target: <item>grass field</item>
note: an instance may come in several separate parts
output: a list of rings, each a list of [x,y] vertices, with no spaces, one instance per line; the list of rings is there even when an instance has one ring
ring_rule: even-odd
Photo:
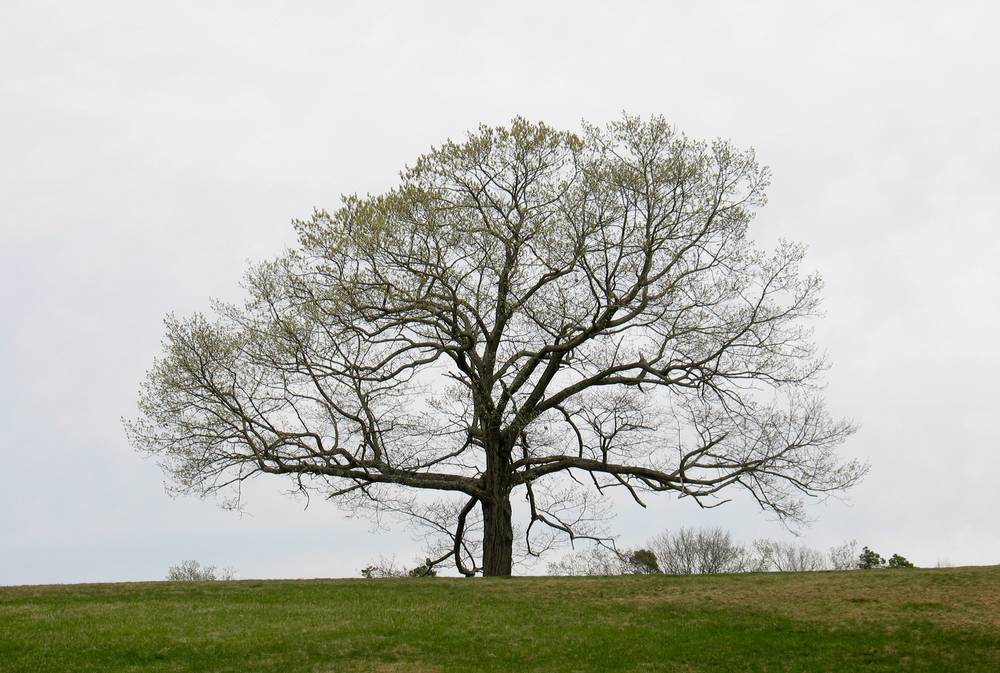
[[[786,672],[919,671],[942,673],[1000,671],[1000,567],[674,577],[347,580],[259,581],[0,587],[0,671],[34,673],[59,672],[179,671],[312,673],[357,672],[565,671]]]

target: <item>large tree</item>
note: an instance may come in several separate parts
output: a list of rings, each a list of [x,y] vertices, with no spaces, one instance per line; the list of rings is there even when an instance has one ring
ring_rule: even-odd
[[[258,474],[286,475],[300,488],[358,507],[409,514],[437,534],[435,565],[450,559],[463,574],[510,575],[515,548],[537,556],[559,535],[590,536],[597,497],[621,489],[641,505],[649,493],[671,492],[712,507],[727,491],[741,489],[782,519],[801,519],[803,496],[843,490],[862,476],[863,465],[838,459],[835,450],[853,427],[828,415],[817,392],[824,364],[811,341],[808,320],[816,315],[821,280],[798,271],[804,248],[786,242],[765,254],[746,235],[754,211],[764,203],[769,174],[749,152],[722,141],[698,142],[681,135],[662,119],[626,117],[603,128],[586,125],[578,135],[517,119],[507,128],[481,127],[461,142],[445,142],[402,171],[399,186],[379,196],[345,196],[339,208],[295,223],[300,243],[294,250],[248,271],[246,305],[216,304],[213,317],[169,318],[165,346],[140,393],[140,416],[127,424],[135,446],[160,456],[177,489],[207,493],[233,487]]]

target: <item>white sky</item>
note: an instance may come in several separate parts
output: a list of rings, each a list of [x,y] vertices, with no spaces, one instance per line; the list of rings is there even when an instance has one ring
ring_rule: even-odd
[[[137,386],[159,348],[164,314],[204,309],[210,296],[234,298],[247,260],[267,258],[293,242],[289,221],[319,207],[335,208],[341,193],[375,191],[391,186],[399,169],[429,147],[481,123],[504,123],[517,114],[565,128],[617,118],[622,111],[663,114],[689,135],[752,145],[775,175],[769,203],[753,229],[764,244],[783,236],[810,244],[809,262],[827,278],[826,313],[817,333],[835,366],[828,376],[830,407],[862,425],[844,451],[871,461],[871,473],[848,500],[817,506],[802,541],[823,548],[848,539],[931,566],[941,558],[964,564],[1000,563],[1000,431],[995,420],[1000,376],[998,165],[1000,101],[996,3],[511,2],[487,3],[29,2],[0,2],[0,568],[0,584],[163,578],[169,565],[187,558],[238,568],[242,577],[350,576],[383,553],[407,565],[420,551],[403,527],[377,534],[323,501],[303,506],[281,493],[285,482],[262,480],[251,489],[243,518],[201,500],[165,496],[160,470],[126,445],[119,418],[133,414]],[[649,511],[620,507],[617,527],[625,544],[637,544],[664,528],[722,524],[743,540],[762,535],[788,538],[782,528],[741,501],[708,513],[687,502],[662,497]]]

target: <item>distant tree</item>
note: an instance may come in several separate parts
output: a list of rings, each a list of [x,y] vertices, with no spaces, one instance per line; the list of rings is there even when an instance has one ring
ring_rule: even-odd
[[[674,533],[665,532],[653,538],[650,544],[655,554],[662,572],[670,574],[702,574],[739,572],[743,570],[745,549],[733,540],[730,533],[720,528],[695,529],[682,528]]]
[[[395,560],[387,560],[382,557],[379,561],[370,564],[361,570],[362,577],[369,579],[391,578],[404,576],[408,573],[397,567]]]
[[[645,549],[637,549],[627,554],[628,564],[633,574],[656,574],[661,573],[656,556],[651,550]]]
[[[752,541],[747,545],[742,547],[741,566],[740,571],[745,572],[769,572],[774,570],[774,555],[775,549],[771,540],[764,538],[759,538]]]
[[[618,552],[611,548],[600,546],[566,555],[561,560],[548,563],[548,573],[555,575],[607,575],[664,573],[673,574],[696,574],[758,572],[805,572],[832,569],[844,570],[859,567],[854,540],[832,548],[829,557],[818,550],[802,544],[759,538],[744,546],[735,542],[729,532],[719,528],[682,528],[673,533],[664,531],[650,541],[648,549]]]
[[[828,556],[831,568],[834,570],[849,570],[857,568],[859,555],[856,548],[857,544],[855,540],[850,540],[838,546],[831,547]]]
[[[433,577],[438,574],[434,568],[434,563],[431,559],[427,558],[423,563],[410,570],[407,575],[411,577]]]
[[[235,569],[227,567],[217,572],[216,566],[202,566],[197,560],[186,560],[177,565],[168,568],[167,581],[215,581],[220,579],[226,581],[234,579],[237,571]]]
[[[508,128],[481,127],[463,142],[446,142],[403,171],[399,186],[379,196],[347,196],[339,209],[296,223],[300,245],[282,258],[253,267],[245,279],[250,298],[242,305],[215,304],[216,317],[168,318],[163,355],[156,360],[140,393],[140,418],[125,425],[135,447],[158,456],[177,490],[207,493],[232,488],[257,475],[282,475],[303,492],[316,491],[348,508],[405,514],[434,534],[432,566],[450,560],[463,574],[510,575],[514,556],[514,499],[524,503],[523,549],[537,556],[557,537],[600,537],[592,516],[595,496],[620,487],[642,506],[648,494],[673,493],[713,505],[726,490],[745,489],[763,509],[789,521],[803,517],[802,497],[847,489],[863,475],[864,465],[839,459],[835,448],[854,431],[851,423],[831,418],[817,390],[825,364],[811,341],[808,321],[817,315],[822,280],[799,271],[805,248],[785,242],[769,253],[753,245],[747,228],[764,199],[770,175],[749,152],[723,141],[699,142],[682,135],[662,119],[628,117],[602,128],[587,125],[580,135],[517,119]]]
[[[547,564],[547,572],[551,575],[582,576],[608,576],[630,574],[634,572],[626,558],[614,550],[603,546],[598,545],[591,548],[577,551],[565,555],[557,561],[552,561]]]
[[[858,568],[863,569],[870,569],[881,568],[885,566],[885,560],[881,555],[865,546],[857,561]]]
[[[912,563],[904,557],[898,554],[894,554],[889,559],[887,564],[889,568],[911,568],[915,566]]]
[[[822,570],[827,569],[827,559],[820,551],[801,544],[762,539],[754,542],[756,546],[764,550],[763,556],[767,569],[782,572],[804,572]]]

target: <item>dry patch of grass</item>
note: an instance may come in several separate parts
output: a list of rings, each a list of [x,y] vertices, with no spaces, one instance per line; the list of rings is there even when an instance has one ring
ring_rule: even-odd
[[[417,662],[397,662],[389,663],[374,661],[363,661],[352,664],[349,668],[337,667],[315,672],[319,673],[413,673],[443,673],[444,669],[440,667]]]
[[[662,603],[711,605],[766,610],[789,618],[818,620],[835,623],[914,619],[960,628],[980,628],[992,631],[1000,630],[1000,567],[981,568],[880,570],[843,572],[751,574],[677,579],[681,581],[650,587],[650,591],[633,591],[616,599],[623,603]]]

